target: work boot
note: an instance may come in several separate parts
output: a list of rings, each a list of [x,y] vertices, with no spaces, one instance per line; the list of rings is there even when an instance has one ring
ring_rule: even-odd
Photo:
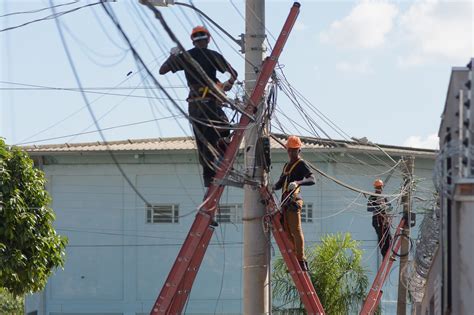
[[[304,271],[309,271],[309,268],[306,260],[301,260],[303,261],[299,261],[299,264],[303,272]]]

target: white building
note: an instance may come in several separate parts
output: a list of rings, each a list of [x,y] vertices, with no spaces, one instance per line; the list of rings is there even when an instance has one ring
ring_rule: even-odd
[[[109,148],[115,155],[125,173],[145,199],[156,206],[149,210],[127,182],[113,162],[106,146],[101,143],[70,144],[37,146],[27,148],[38,165],[45,171],[57,218],[55,225],[59,234],[69,237],[65,268],[56,272],[43,292],[27,298],[26,311],[32,314],[65,315],[88,314],[121,314],[125,315],[148,314],[157,296],[193,220],[197,205],[201,202],[204,192],[193,139],[188,138],[169,138],[165,139],[131,140],[109,143]],[[221,224],[217,227],[194,285],[186,310],[186,314],[242,314],[242,238],[241,209],[243,201],[243,190],[229,187],[221,198]],[[317,185],[303,188],[303,196],[306,202],[303,226],[307,247],[314,245],[326,233],[351,232],[354,239],[360,240],[365,251],[364,261],[370,271],[370,282],[375,275],[380,258],[376,236],[371,224],[371,214],[366,211],[366,197],[348,190],[318,175]],[[343,141],[311,140],[305,139],[303,150],[304,158],[326,173],[355,187],[372,191],[372,183],[376,176],[386,179],[393,164],[379,148]],[[419,197],[429,198],[435,154],[432,150],[406,148],[382,145],[381,147],[396,160],[401,156],[415,155],[415,175],[421,179]],[[383,306],[387,314],[393,314],[396,307],[398,268],[394,268],[384,288]],[[272,141],[272,178],[276,180],[287,157],[285,151]],[[401,183],[399,170],[395,169],[386,188],[386,193],[397,193]]]

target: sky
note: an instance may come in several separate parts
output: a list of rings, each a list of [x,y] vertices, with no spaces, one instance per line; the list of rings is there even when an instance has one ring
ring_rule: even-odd
[[[313,120],[310,127],[293,104],[279,91],[276,116],[288,133],[336,138],[365,137],[374,143],[429,148],[437,148],[437,135],[452,67],[465,66],[474,55],[474,1],[363,1],[301,1],[301,12],[280,59],[280,68],[291,85],[312,104],[302,106]],[[1,76],[0,81],[0,135],[10,144],[40,144],[102,141],[87,105],[87,101],[107,141],[191,135],[189,125],[174,106],[153,84],[143,67],[136,62],[123,39],[101,5],[90,6],[62,15],[58,20],[81,84],[89,93],[81,94],[69,62],[54,19],[42,19],[52,14],[50,9],[34,12],[30,11],[51,7],[50,1],[3,0],[0,5]],[[162,85],[166,86],[180,108],[187,111],[185,80],[183,74],[158,75],[158,69],[174,45],[148,9],[134,1],[117,0],[109,5],[147,66]],[[244,32],[245,1],[195,1],[194,5],[203,11],[235,37]],[[186,48],[193,48],[188,34],[193,26],[203,24],[197,14],[190,9],[174,5],[160,9],[170,27]],[[267,48],[271,49],[293,2],[267,0],[266,7]],[[212,35],[211,48],[220,51],[239,73],[239,80],[244,80],[244,56],[238,51],[239,47],[214,28],[210,28]],[[71,1],[54,1],[57,13],[94,3],[90,1],[75,2]],[[40,19],[40,21],[9,30],[4,29]],[[333,123],[327,125],[321,116],[320,112]],[[233,96],[241,90],[237,86],[229,95]]]

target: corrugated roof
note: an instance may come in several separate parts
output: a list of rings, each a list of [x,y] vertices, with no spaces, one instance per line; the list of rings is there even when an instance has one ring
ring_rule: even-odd
[[[161,138],[141,139],[104,142],[93,142],[85,143],[37,145],[21,147],[33,155],[40,154],[65,153],[105,152],[109,150],[115,152],[138,151],[169,151],[192,150],[196,149],[195,140],[191,137],[171,137],[167,138]],[[353,141],[332,140],[319,138],[307,137],[301,137],[303,144],[303,149],[309,150],[340,151],[380,151],[373,145],[366,145]],[[385,145],[378,145],[388,152],[404,154],[435,155],[435,150],[411,148]],[[271,148],[274,150],[283,149],[276,139],[283,143],[286,141],[287,135],[273,134],[275,139],[271,138]]]
[[[22,147],[29,152],[96,152],[112,150],[113,151],[152,151],[175,150],[191,150],[196,148],[194,140],[190,137],[175,137],[173,138],[130,139],[118,141],[102,142],[75,143],[69,144],[68,143],[62,144],[38,145]]]

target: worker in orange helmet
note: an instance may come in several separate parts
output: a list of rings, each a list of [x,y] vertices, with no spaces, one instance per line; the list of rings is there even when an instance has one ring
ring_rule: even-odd
[[[372,212],[372,224],[377,234],[378,239],[378,243],[383,257],[387,254],[390,249],[392,239],[390,231],[390,221],[387,213],[391,206],[387,198],[375,195],[371,195],[368,200],[367,211]],[[376,194],[382,194],[384,185],[383,181],[380,179],[376,179],[373,184]]]
[[[301,216],[303,201],[300,195],[300,186],[309,186],[315,184],[315,178],[307,164],[300,156],[302,143],[299,137],[295,136],[289,136],[287,140],[286,147],[289,159],[289,162],[285,164],[281,175],[277,183],[273,186],[273,190],[278,190],[282,189],[282,205],[281,209],[283,218],[283,227],[290,240],[294,246],[297,258],[303,271],[309,271],[304,252],[304,237],[301,224]]]
[[[199,154],[199,161],[203,168],[204,187],[209,187],[215,174],[218,160],[223,155],[230,132],[230,126],[228,118],[222,109],[222,101],[219,101],[205,78],[177,47],[171,49],[169,58],[164,62],[159,71],[161,75],[171,72],[184,71],[189,89],[188,102],[188,109]],[[211,38],[210,32],[203,26],[196,26],[192,31],[190,36],[194,47],[186,52],[204,71],[209,79],[224,91],[229,91],[232,87],[237,78],[237,72],[225,59],[220,53],[207,48]],[[217,77],[217,71],[230,74],[230,78],[222,84]]]

